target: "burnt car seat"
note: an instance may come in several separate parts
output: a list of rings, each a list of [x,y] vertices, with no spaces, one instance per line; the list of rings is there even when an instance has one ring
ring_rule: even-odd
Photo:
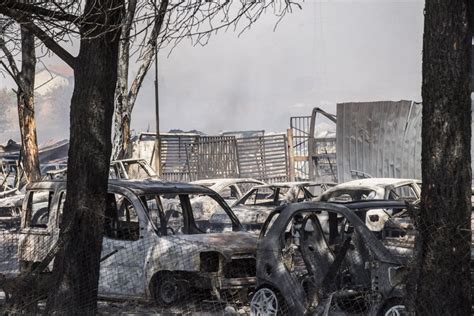
[[[310,214],[305,217],[301,230],[301,252],[308,271],[312,279],[312,284],[313,290],[317,291],[322,285],[324,279],[334,261],[335,257],[334,254],[330,248],[318,217],[314,214]],[[309,224],[312,229],[312,231],[307,230]]]
[[[370,276],[370,271],[366,269],[365,264],[370,259],[370,255],[368,247],[365,244],[362,238],[358,232],[355,229],[352,234],[351,247],[349,247],[346,255],[344,259],[344,264],[348,267],[352,281],[356,285],[361,287],[365,287],[370,286],[371,279]]]
[[[110,238],[117,238],[117,228],[118,224],[117,211],[117,205],[114,194],[108,194],[107,197],[105,213],[104,224],[104,235]]]

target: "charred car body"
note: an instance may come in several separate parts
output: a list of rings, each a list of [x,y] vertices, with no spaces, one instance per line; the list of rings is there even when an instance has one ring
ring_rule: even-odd
[[[315,199],[322,202],[346,202],[366,200],[403,200],[412,202],[419,199],[421,195],[421,181],[414,179],[379,178],[378,178],[369,178],[365,179],[355,180],[339,184],[329,189]]]
[[[158,176],[152,167],[148,163],[145,159],[125,159],[115,160],[111,162],[110,166],[109,179],[133,179],[137,180],[142,179],[157,179]]]
[[[109,179],[123,179],[128,180],[132,179],[136,180],[147,179],[157,179],[158,177],[156,173],[153,169],[148,163],[145,159],[122,159],[116,160],[110,162]],[[50,168],[42,170],[43,180],[56,180],[65,179],[67,175],[67,164],[56,165],[56,169],[52,165],[48,166]]]
[[[232,209],[246,230],[260,230],[268,215],[277,207],[284,204],[304,201],[308,201],[313,199],[329,188],[336,184],[330,183],[304,182],[285,182],[283,183],[277,183],[255,186],[250,190],[240,199],[232,205]],[[216,212],[210,220],[214,223],[224,223],[224,218],[220,218],[221,213]]]
[[[232,205],[254,186],[259,185],[264,185],[265,183],[261,181],[251,178],[222,178],[218,179],[207,179],[199,180],[191,182],[193,184],[202,185],[211,189],[218,193],[229,205]]]
[[[139,181],[109,180],[107,207],[105,212],[104,229],[100,269],[99,296],[103,297],[123,299],[152,299],[161,306],[175,305],[192,287],[210,290],[218,296],[221,290],[247,288],[255,285],[255,261],[256,237],[241,231],[241,224],[220,196],[211,190],[201,186],[179,183],[173,183],[149,180]],[[24,203],[19,244],[19,260],[22,265],[26,266],[41,262],[58,239],[64,201],[66,194],[66,183],[61,181],[49,181],[29,185]],[[202,223],[194,217],[189,197],[195,194],[206,195],[215,200],[232,223],[232,232],[222,233],[215,230],[207,234],[201,227]],[[33,203],[36,194],[49,194],[48,201],[38,204]],[[166,200],[177,200],[179,203],[166,203]]]
[[[299,315],[309,314],[324,315],[404,315],[405,308],[402,302],[405,292],[406,265],[411,255],[414,237],[414,231],[400,225],[386,226],[383,232],[372,232],[364,223],[368,211],[372,209],[388,209],[397,214],[405,214],[407,206],[403,201],[371,201],[351,203],[346,206],[319,202],[309,202],[297,203],[278,208],[269,217],[261,231],[257,252],[257,289],[252,299],[251,305],[252,315],[276,315],[280,314]]]

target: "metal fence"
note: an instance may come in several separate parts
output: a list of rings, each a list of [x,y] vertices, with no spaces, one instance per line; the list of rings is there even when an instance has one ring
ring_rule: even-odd
[[[233,136],[203,136],[196,134],[177,134],[167,133],[161,135],[161,178],[168,180],[185,181],[213,178],[249,177],[271,182],[288,181],[288,163],[287,140],[285,134],[280,134],[237,138]],[[139,136],[133,143],[133,158],[142,158],[148,160],[154,166],[155,134],[146,133]]]
[[[164,133],[160,135],[161,145],[161,176],[165,179],[179,181],[192,181],[196,176],[190,168],[188,157],[189,155],[188,150],[196,143],[200,136],[199,134],[183,133]],[[133,143],[133,158],[142,158],[148,160],[151,166],[155,166],[155,134],[151,133],[141,133]]]
[[[189,169],[189,174],[191,179],[194,180],[210,178],[234,178],[239,177],[238,160],[236,141],[235,137],[231,136],[201,136],[196,139],[196,141],[189,146],[187,152],[188,156],[187,157],[190,168]]]
[[[264,181],[271,182],[288,181],[288,165],[287,142],[286,135],[282,134],[268,135],[236,139],[237,147],[240,177],[253,177]]]

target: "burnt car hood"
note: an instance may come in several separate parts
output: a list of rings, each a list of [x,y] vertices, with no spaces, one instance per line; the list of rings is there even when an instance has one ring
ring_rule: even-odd
[[[258,237],[246,232],[228,232],[226,233],[216,233],[169,236],[173,239],[178,240],[198,246],[203,250],[213,251],[217,251],[228,257],[232,256],[234,254],[256,254],[257,242]]]

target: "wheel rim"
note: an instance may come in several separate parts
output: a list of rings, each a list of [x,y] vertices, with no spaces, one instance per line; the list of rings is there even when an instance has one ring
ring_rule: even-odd
[[[277,315],[278,309],[278,300],[276,295],[271,289],[265,288],[260,288],[255,294],[252,299],[251,304],[251,314],[254,316],[270,316]]]
[[[386,311],[385,316],[401,316],[406,315],[406,309],[404,305],[395,305],[391,307]]]
[[[178,293],[178,288],[175,282],[172,282],[167,280],[167,281],[162,282],[161,286],[160,287],[160,296],[163,302],[167,304],[170,304],[176,301]]]

